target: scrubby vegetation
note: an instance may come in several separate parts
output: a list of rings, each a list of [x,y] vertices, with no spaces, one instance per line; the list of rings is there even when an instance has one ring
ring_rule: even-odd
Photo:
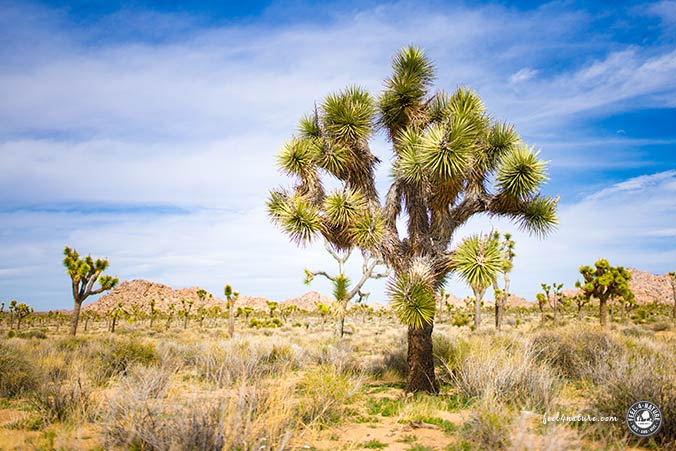
[[[642,449],[676,449],[676,383],[673,327],[656,333],[651,326],[669,315],[669,306],[652,321],[638,321],[604,331],[595,327],[597,309],[589,307],[583,320],[566,324],[540,323],[538,309],[507,309],[502,332],[487,326],[471,334],[469,325],[453,326],[451,317],[439,323],[433,336],[436,372],[440,383],[440,395],[408,395],[404,389],[407,371],[405,344],[407,332],[391,311],[364,313],[361,308],[347,313],[346,328],[352,332],[341,339],[323,326],[321,314],[297,314],[295,319],[307,324],[301,335],[291,323],[274,328],[247,328],[244,315],[234,318],[241,333],[231,338],[228,317],[201,328],[195,323],[184,331],[182,322],[167,330],[161,322],[120,322],[115,333],[110,332],[103,317],[90,323],[88,331],[69,338],[53,324],[40,329],[48,339],[9,337],[4,330],[0,342],[0,447],[14,446],[20,449],[200,450],[307,449],[551,450]],[[661,431],[649,440],[628,435],[624,419],[628,405],[637,399],[651,400],[661,407],[665,420]],[[617,417],[615,422],[543,422],[543,415]],[[577,316],[573,305],[561,315]],[[517,328],[513,319],[518,314],[522,322]]]

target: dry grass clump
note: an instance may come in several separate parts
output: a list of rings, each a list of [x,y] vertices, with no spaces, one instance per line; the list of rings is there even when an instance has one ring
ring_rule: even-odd
[[[238,338],[228,341],[222,341],[198,346],[194,353],[195,360],[194,365],[201,378],[219,388],[230,387],[235,383],[244,380],[258,379],[290,369],[299,368],[306,360],[305,352],[297,346],[265,337],[259,337],[255,339]]]
[[[561,387],[560,381],[546,363],[539,361],[528,340],[524,339],[495,339],[489,336],[472,336],[468,340],[457,338],[455,344],[450,346],[443,362],[444,374],[442,374],[446,381],[456,386],[465,397],[478,398],[486,393],[490,393],[501,402],[522,408],[537,409],[546,409],[551,406]]]
[[[505,407],[489,388],[474,406],[470,421],[466,423],[463,432],[463,437],[466,442],[472,445],[471,449],[484,450],[505,450],[510,444],[510,432],[514,415],[510,410]]]
[[[589,406],[589,410],[595,414],[610,415],[624,419],[629,406],[638,401],[644,400],[653,402],[661,409],[663,416],[662,429],[652,438],[664,449],[676,449],[676,371],[676,358],[671,345],[642,339],[634,341],[626,352],[620,357],[608,362],[599,371],[599,383],[593,389]],[[616,435],[626,435],[626,425],[621,421],[613,425]]]
[[[0,341],[0,397],[11,398],[19,396],[34,389],[37,385],[36,368],[33,362],[29,360],[30,353],[22,346],[16,343],[7,341]]]
[[[533,349],[537,354],[539,359],[545,360],[563,376],[569,379],[585,379],[594,383],[598,382],[599,373],[598,369],[607,362],[615,360],[625,352],[625,345],[613,333],[588,326],[578,326],[545,330],[537,333],[533,339]]]
[[[299,414],[302,422],[307,425],[337,423],[345,412],[345,404],[349,403],[359,392],[362,384],[362,378],[349,372],[340,372],[328,365],[321,365],[306,372],[299,384],[298,391],[300,395],[299,404]]]

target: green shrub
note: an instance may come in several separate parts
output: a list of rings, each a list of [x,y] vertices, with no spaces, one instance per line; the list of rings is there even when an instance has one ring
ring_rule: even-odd
[[[12,343],[0,342],[0,396],[9,398],[20,396],[34,389],[37,385],[37,369],[32,362],[28,360],[26,352]]]
[[[137,338],[131,336],[123,339],[117,338],[111,339],[100,348],[99,353],[99,382],[104,382],[111,377],[126,374],[129,369],[133,365],[141,365],[148,366],[158,362],[159,360],[155,347],[152,343],[145,343]]]
[[[323,365],[306,372],[299,386],[300,401],[299,406],[301,420],[306,424],[326,424],[337,423],[344,414],[346,404],[358,393],[360,386],[360,381],[348,374],[340,373],[330,366]]]
[[[44,330],[29,330],[31,331],[22,332],[18,332],[16,335],[17,338],[28,339],[44,339],[48,338]]]

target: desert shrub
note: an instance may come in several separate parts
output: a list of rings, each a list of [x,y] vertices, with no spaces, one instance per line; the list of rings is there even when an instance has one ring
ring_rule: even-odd
[[[337,422],[344,413],[346,403],[352,399],[358,392],[361,386],[360,378],[336,371],[332,366],[322,365],[306,372],[299,385],[299,392],[301,399],[299,406],[301,420],[306,424],[328,424]]]
[[[449,354],[448,360],[443,365],[442,378],[456,386],[465,397],[477,398],[490,391],[497,400],[520,407],[537,408],[548,408],[562,387],[559,380],[546,364],[538,361],[528,342],[514,342],[498,337],[494,338],[475,336],[464,344],[457,344],[455,352]]]
[[[152,343],[144,342],[133,336],[122,338],[112,338],[102,345],[98,351],[98,356],[99,364],[97,381],[101,383],[116,375],[125,375],[129,369],[134,365],[141,365],[148,366],[152,364],[157,363],[159,359],[155,347]]]
[[[28,331],[25,331],[17,332],[16,336],[17,338],[28,339],[44,339],[48,338],[44,330],[32,330]]]
[[[509,438],[514,414],[505,408],[505,406],[495,397],[491,391],[487,391],[482,397],[479,402],[474,407],[470,421],[465,424],[462,434],[465,441],[473,445],[471,449],[486,450],[502,450],[507,448],[510,444]]]
[[[355,360],[354,355],[350,346],[347,342],[331,339],[320,343],[316,348],[310,350],[310,357],[314,363],[324,366],[329,366],[339,373],[345,373],[359,370],[359,363]]]
[[[291,436],[290,432],[296,421],[295,411],[288,396],[288,387],[264,386],[259,383],[243,383],[218,402],[195,398],[187,400],[175,399],[170,403],[163,393],[156,393],[132,374],[122,379],[117,391],[110,397],[107,408],[101,413],[106,445],[106,449],[117,447],[133,450],[166,451],[222,450],[227,449],[248,451],[266,449],[283,449]]]
[[[655,403],[661,409],[663,416],[662,430],[652,438],[660,444],[676,450],[676,374],[673,369],[676,365],[676,359],[669,347],[639,342],[623,356],[611,362],[604,368],[602,381],[594,388],[589,407],[590,412],[624,419],[628,408],[637,401],[646,400]],[[611,423],[617,436],[626,434],[626,427],[623,421]]]
[[[66,378],[58,377],[52,377],[47,375],[28,396],[29,401],[41,417],[43,423],[46,424],[56,421],[65,421],[69,419],[81,419],[86,417],[89,411],[91,391],[81,376],[75,375]]]
[[[545,360],[563,376],[572,379],[587,379],[596,383],[599,375],[598,371],[599,367],[623,354],[625,347],[611,332],[586,327],[578,327],[574,328],[564,328],[542,331],[533,338],[533,348],[541,360]]]
[[[470,316],[464,311],[461,311],[454,313],[451,319],[451,325],[457,327],[461,327],[469,324],[470,322]]]
[[[305,359],[305,355],[301,349],[294,345],[287,343],[281,343],[265,338],[254,342],[250,340],[240,339],[219,342],[201,347],[199,352],[197,352],[195,365],[200,376],[208,382],[218,387],[230,386],[236,382],[244,380],[257,379],[293,368],[298,368]]]
[[[26,352],[22,349],[12,343],[4,342],[0,341],[0,396],[10,398],[19,396],[33,389],[37,386],[37,369],[33,363],[28,360]]]
[[[642,327],[634,325],[622,329],[621,332],[623,335],[631,337],[641,337],[654,336],[653,332]]]

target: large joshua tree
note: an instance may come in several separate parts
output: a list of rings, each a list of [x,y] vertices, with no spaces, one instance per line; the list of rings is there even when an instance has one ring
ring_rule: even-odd
[[[593,268],[587,265],[580,267],[580,272],[583,277],[583,282],[577,281],[575,286],[581,289],[582,293],[589,298],[594,298],[599,300],[599,312],[600,326],[607,327],[608,303],[614,299],[619,298],[624,302],[634,297],[629,285],[631,278],[631,274],[622,266],[614,267],[610,266],[608,260],[604,259],[600,259],[595,263]]]
[[[119,280],[115,277],[101,275],[108,267],[109,263],[107,259],[98,259],[94,260],[91,256],[81,258],[76,250],[66,246],[64,250],[64,258],[63,263],[71,279],[72,285],[72,294],[74,301],[74,306],[71,324],[70,334],[74,336],[76,335],[82,303],[90,296],[94,295],[110,290],[117,285]],[[95,287],[97,281],[100,285]]]
[[[435,296],[451,270],[454,252],[450,246],[456,230],[473,216],[481,213],[511,218],[523,228],[542,236],[556,225],[557,199],[540,195],[538,189],[546,177],[545,164],[532,149],[521,143],[513,126],[490,119],[478,95],[463,87],[451,94],[431,90],[435,74],[432,63],[419,48],[406,47],[393,57],[392,74],[385,82],[384,90],[377,99],[360,87],[352,86],[330,95],[309,115],[301,119],[297,134],[281,150],[278,161],[282,171],[296,180],[294,188],[272,190],[267,204],[270,217],[295,243],[304,244],[321,235],[336,251],[357,247],[365,254],[381,258],[395,272],[387,286],[393,308],[408,330],[408,390],[434,392],[438,390],[434,372],[431,335],[435,310]],[[369,141],[378,130],[383,131],[393,148],[392,180],[382,204],[376,190],[375,167],[380,161],[370,150]],[[338,189],[326,193],[322,183],[328,177],[339,183]],[[398,218],[405,220],[406,230],[399,230]]]

